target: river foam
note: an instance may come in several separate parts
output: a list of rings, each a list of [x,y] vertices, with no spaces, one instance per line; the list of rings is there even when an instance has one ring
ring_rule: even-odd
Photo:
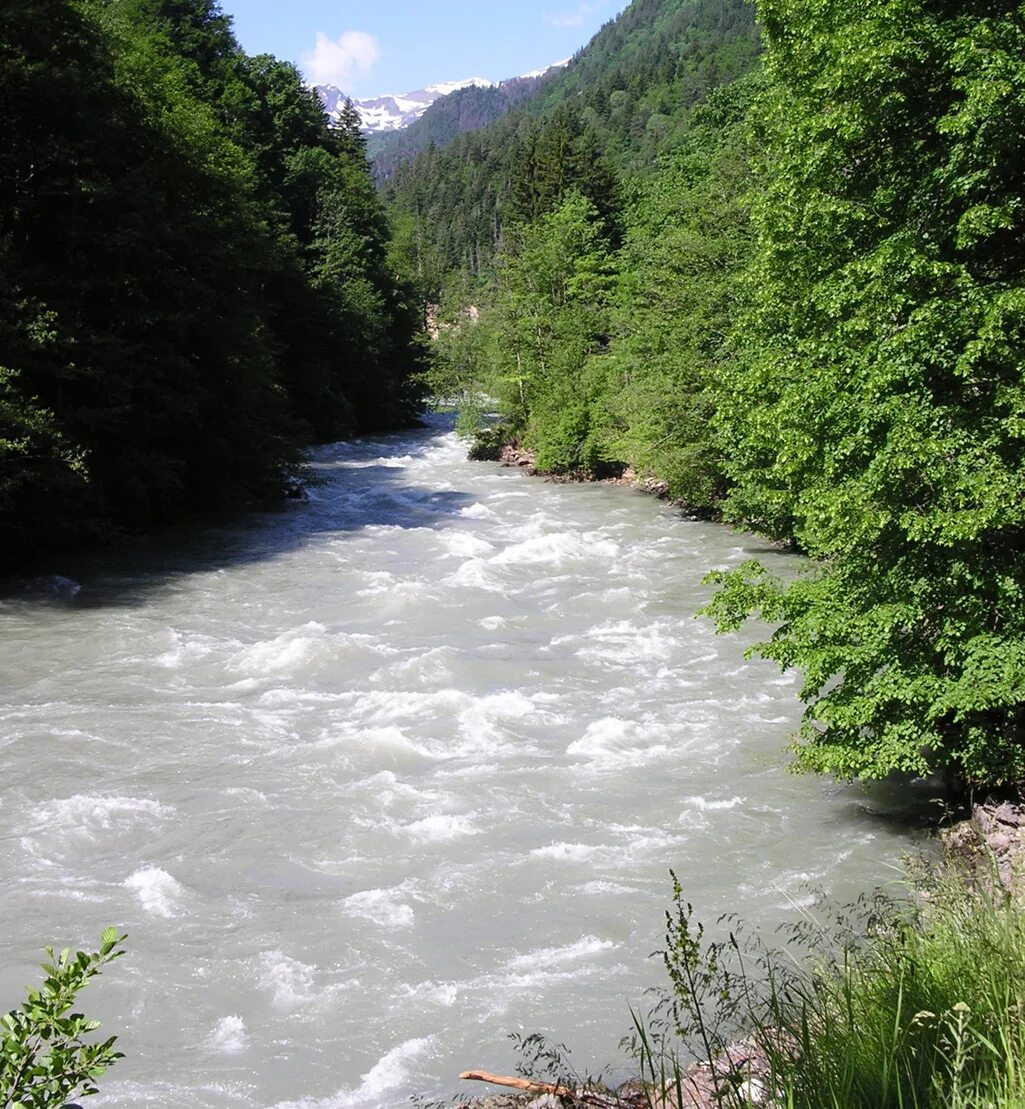
[[[90,946],[111,921],[129,933],[129,952],[90,991],[87,1012],[95,1006],[126,1056],[102,1082],[96,1109],[342,1109],[399,1109],[415,1094],[447,1101],[458,1093],[454,1075],[470,1066],[512,1073],[517,1062],[508,1034],[539,1032],[570,1046],[577,1069],[597,1071],[619,1057],[618,1044],[662,969],[646,955],[659,947],[672,867],[710,928],[723,912],[738,911],[766,934],[798,913],[817,883],[843,896],[882,881],[909,840],[860,794],[785,773],[781,751],[800,713],[795,680],[744,656],[749,638],[719,638],[694,614],[708,599],[705,574],[753,556],[741,537],[621,488],[551,485],[498,465],[466,463],[463,446],[439,419],[427,430],[319,448],[312,463],[321,480],[307,502],[198,531],[172,532],[148,550],[79,560],[61,570],[80,590],[49,584],[31,599],[16,590],[2,605],[0,727],[5,772],[0,801],[5,928],[0,933],[0,988],[14,1005],[43,944]],[[793,573],[792,557],[758,551],[778,573]]]

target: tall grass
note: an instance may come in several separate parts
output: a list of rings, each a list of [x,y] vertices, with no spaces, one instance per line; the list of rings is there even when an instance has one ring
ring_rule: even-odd
[[[716,1088],[719,1104],[737,1109],[753,1103],[800,1109],[1025,1109],[1025,913],[1020,902],[1003,892],[984,893],[949,875],[904,901],[877,897],[862,902],[827,924],[807,924],[795,929],[784,949],[772,951],[744,944],[732,926],[727,939],[707,942],[674,875],[674,907],[667,915],[665,962],[670,985],[645,1021],[637,1020],[633,1044],[655,1104],[688,1104],[686,1060],[704,1062],[703,1082]]]

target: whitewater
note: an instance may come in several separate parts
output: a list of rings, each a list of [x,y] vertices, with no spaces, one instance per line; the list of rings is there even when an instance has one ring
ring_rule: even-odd
[[[465,461],[465,447],[436,416],[428,429],[318,448],[310,501],[160,537],[148,546],[67,560],[51,580],[10,583],[0,598],[0,890],[0,1009],[19,1003],[47,944],[91,947],[108,923],[128,932],[128,953],[81,997],[125,1053],[91,1104],[201,1109],[327,1109],[404,1106],[414,1094],[450,1100],[463,1068],[513,1072],[517,1059],[509,1034],[541,1033],[567,1046],[580,1073],[626,1064],[617,1045],[663,972],[655,959],[673,868],[702,919],[735,911],[763,935],[813,909],[817,888],[841,900],[890,881],[914,834],[888,815],[887,797],[787,773],[783,747],[800,719],[799,680],[744,654],[765,628],[721,639],[696,612],[709,598],[705,574],[756,556],[782,575],[801,573],[801,560],[715,524],[692,521],[640,492],[603,485],[554,485],[496,465]]]

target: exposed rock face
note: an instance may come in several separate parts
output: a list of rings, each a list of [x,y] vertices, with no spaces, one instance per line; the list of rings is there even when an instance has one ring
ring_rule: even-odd
[[[953,866],[968,868],[970,878],[984,889],[1000,888],[1015,894],[1025,893],[1025,811],[1016,804],[989,802],[974,807],[970,818],[943,833],[944,848]]]

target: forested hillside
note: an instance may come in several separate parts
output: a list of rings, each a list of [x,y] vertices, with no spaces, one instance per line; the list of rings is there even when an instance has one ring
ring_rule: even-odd
[[[278,491],[300,462],[303,443],[410,420],[417,398],[409,376],[418,367],[417,314],[386,260],[388,230],[353,119],[329,131],[319,103],[291,64],[243,54],[215,0],[12,0],[0,10],[0,454],[0,563],[21,561],[66,544],[177,518],[198,507]]]
[[[743,5],[643,0],[609,26],[531,110],[416,161],[397,177],[394,205],[410,222],[423,278],[446,290],[450,324],[438,337],[435,374],[439,391],[499,397],[503,436],[532,450],[542,471],[598,476],[634,468],[700,513],[720,516],[813,555],[812,569],[789,585],[770,579],[756,564],[722,578],[712,612],[726,630],[755,612],[777,629],[762,652],[805,675],[806,722],[797,745],[799,765],[848,777],[945,772],[951,782],[989,785],[1021,781],[1025,773],[1025,469],[1023,465],[1025,268],[1021,152],[1025,145],[1025,30],[1017,6],[958,2],[939,11],[916,0],[882,4],[759,0],[765,63],[756,61],[752,26]],[[481,310],[476,324],[458,308],[470,299]]]
[[[477,277],[488,272],[506,226],[577,185],[611,215],[622,203],[612,174],[646,172],[662,153],[686,141],[688,112],[708,90],[752,70],[760,47],[748,0],[638,0],[615,20],[606,25],[563,71],[545,83],[534,97],[491,127],[461,135],[445,150],[429,149],[395,170],[385,192],[396,215],[415,223],[415,270],[435,292],[444,273],[456,267]],[[524,193],[540,193],[524,202]]]

